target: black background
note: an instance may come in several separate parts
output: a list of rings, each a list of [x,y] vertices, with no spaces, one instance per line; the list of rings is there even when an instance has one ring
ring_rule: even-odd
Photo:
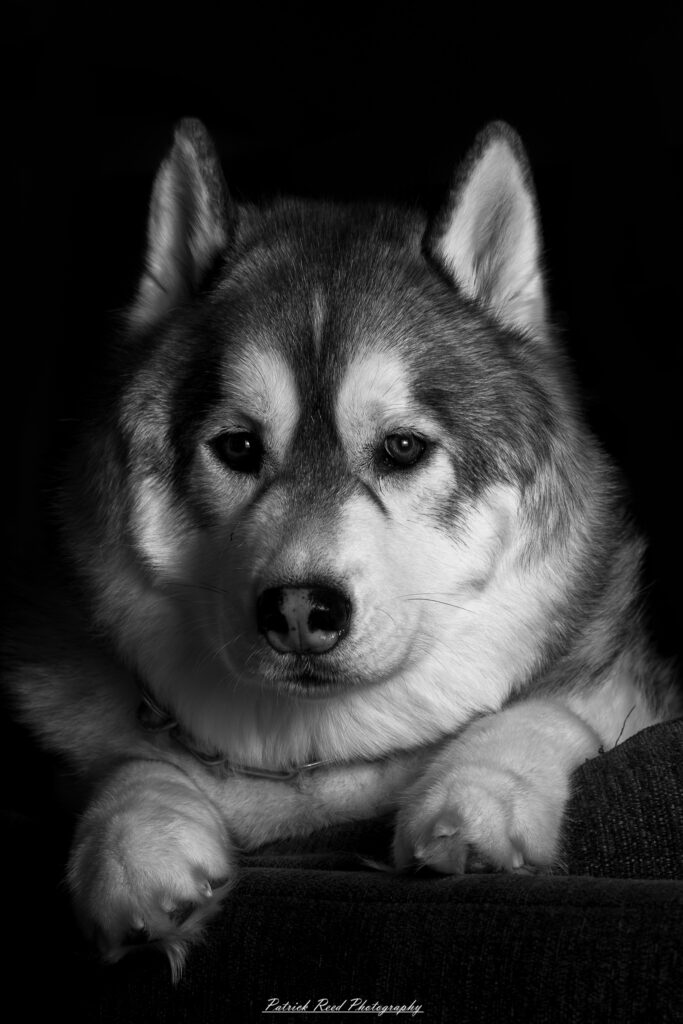
[[[652,539],[648,578],[660,646],[669,653],[677,648],[680,554],[680,166],[681,116],[677,90],[682,38],[670,9],[650,7],[647,15],[602,25],[578,6],[545,8],[523,20],[487,5],[479,15],[458,4],[277,5],[161,6],[21,4],[10,5],[8,84],[5,96],[5,144],[13,179],[5,194],[6,243],[13,269],[5,309],[3,396],[6,496],[3,509],[12,548],[37,552],[26,531],[35,524],[48,473],[78,420],[87,373],[97,365],[103,337],[130,297],[141,263],[147,199],[156,168],[169,143],[174,120],[187,115],[202,117],[216,139],[231,190],[239,198],[285,192],[342,198],[382,197],[437,207],[455,163],[487,120],[503,117],[519,130],[529,150],[543,215],[548,278],[555,314],[583,385],[588,416],[631,482],[635,513]]]

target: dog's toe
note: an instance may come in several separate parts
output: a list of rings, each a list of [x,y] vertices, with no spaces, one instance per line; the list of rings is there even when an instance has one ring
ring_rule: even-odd
[[[513,803],[507,803],[500,789],[479,785],[461,786],[460,791],[438,785],[430,789],[417,788],[398,814],[393,850],[395,866],[402,870],[427,869],[443,874],[459,875],[505,872],[529,876],[551,868],[546,866],[553,863],[554,832],[524,823]]]
[[[465,871],[468,854],[468,846],[462,832],[462,822],[457,814],[440,817],[421,831],[414,844],[414,861],[417,866],[448,874],[460,874]]]

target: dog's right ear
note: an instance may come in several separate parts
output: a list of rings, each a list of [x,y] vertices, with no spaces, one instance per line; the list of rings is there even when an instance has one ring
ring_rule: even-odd
[[[517,133],[504,122],[494,122],[480,133],[463,165],[458,169],[448,202],[427,233],[426,249],[466,297],[479,302],[502,323],[532,335],[546,335],[546,299],[541,260],[541,233],[533,184],[527,158]]]
[[[144,329],[151,326],[173,308],[187,301],[200,285],[204,276],[227,243],[230,214],[229,199],[220,164],[212,142],[203,124],[196,119],[184,119],[176,127],[173,147],[158,171],[151,198],[147,234],[146,266],[136,296],[128,315],[132,327]]]

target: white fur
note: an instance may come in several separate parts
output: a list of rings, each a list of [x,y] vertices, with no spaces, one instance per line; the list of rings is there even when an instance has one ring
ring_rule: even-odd
[[[185,774],[163,762],[133,761],[111,775],[81,820],[70,860],[69,875],[77,911],[87,935],[101,944],[102,951],[111,962],[122,956],[132,939],[131,932],[144,929],[150,942],[161,934],[176,977],[180,970],[187,945],[199,937],[204,922],[216,911],[226,890],[224,882],[234,875],[234,860],[220,813]]]
[[[552,865],[558,856],[561,820],[569,792],[569,776],[575,768],[598,752],[599,738],[593,729],[558,700],[530,700],[473,722],[458,739],[447,745],[405,797],[395,836],[395,854],[398,865],[406,866],[414,860],[447,873],[491,868],[512,870]]]
[[[187,543],[188,534],[192,532],[186,518],[174,503],[168,487],[159,480],[157,476],[149,474],[142,478],[135,489],[133,519],[134,533],[141,553],[154,568],[167,575],[178,570],[182,556],[183,543]]]
[[[353,359],[350,365],[346,367],[336,399],[335,416],[339,432],[349,451],[358,458],[368,445],[380,442],[384,436],[401,428],[420,429],[428,435],[438,433],[438,428],[428,411],[417,406],[409,381],[405,361],[398,352],[379,347],[367,349]]]

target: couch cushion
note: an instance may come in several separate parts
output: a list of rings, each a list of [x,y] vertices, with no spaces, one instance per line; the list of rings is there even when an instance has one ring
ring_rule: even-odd
[[[74,977],[84,1019],[123,1024],[213,1024],[261,1022],[270,999],[315,1008],[318,999],[339,1004],[358,998],[385,1006],[418,1004],[424,1012],[417,1017],[363,1014],[365,1020],[414,1020],[432,1024],[532,1021],[538,1024],[654,1021],[674,1024],[681,994],[680,939],[683,930],[683,883],[492,875],[425,879],[368,872],[256,867],[244,870],[220,918],[210,927],[206,944],[191,952],[183,979],[173,988],[167,966],[159,955],[141,954],[108,969],[84,961]],[[301,1024],[312,1017],[280,1012],[274,1019]]]

